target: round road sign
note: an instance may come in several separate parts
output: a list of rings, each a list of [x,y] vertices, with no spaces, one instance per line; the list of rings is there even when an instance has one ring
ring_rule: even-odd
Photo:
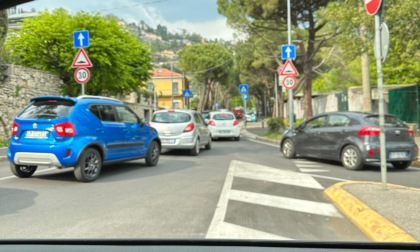
[[[285,89],[290,90],[295,88],[297,84],[296,78],[293,76],[286,76],[283,80],[283,82],[282,83]]]
[[[77,83],[78,82],[79,84],[83,84],[89,81],[90,77],[90,73],[88,69],[86,68],[77,68],[75,72],[74,73],[74,77]]]
[[[365,6],[366,10],[369,15],[375,15],[377,13],[381,6],[382,2],[382,0],[364,0],[365,4]]]

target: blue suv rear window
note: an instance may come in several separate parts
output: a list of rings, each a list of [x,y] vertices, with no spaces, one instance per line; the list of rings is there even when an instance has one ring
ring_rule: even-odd
[[[74,106],[75,102],[68,100],[47,99],[49,100],[39,100],[32,103],[18,115],[19,118],[26,119],[51,119],[67,117],[70,113]]]

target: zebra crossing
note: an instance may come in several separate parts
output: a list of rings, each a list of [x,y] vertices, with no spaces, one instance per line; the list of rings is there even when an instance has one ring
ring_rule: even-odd
[[[343,216],[336,208],[323,197],[323,186],[309,174],[289,171],[261,165],[233,160],[230,165],[224,185],[211,223],[206,236],[209,239],[259,239],[282,240],[346,240],[334,231],[334,225],[340,224],[347,230],[358,232]],[[301,169],[318,169],[315,165],[308,161],[303,160],[298,165],[302,165]]]
[[[301,159],[303,160],[295,160],[293,161],[300,172],[307,173],[314,173],[325,172],[329,172],[330,170],[324,168],[320,163],[308,160]]]

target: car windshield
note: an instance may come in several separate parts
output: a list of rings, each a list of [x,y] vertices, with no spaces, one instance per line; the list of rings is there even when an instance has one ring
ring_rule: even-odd
[[[154,114],[151,121],[155,123],[185,123],[190,121],[191,120],[191,116],[189,114],[182,112],[161,112]]]
[[[387,127],[407,127],[406,125],[397,118],[393,116],[384,116],[384,126]],[[379,126],[379,116],[375,115],[376,116],[370,116],[366,117],[367,120],[372,123],[378,126]]]
[[[325,244],[343,244],[344,249],[354,249],[346,242],[360,244],[373,242],[390,249],[390,244],[412,243],[420,245],[420,0],[10,0],[0,0],[0,252],[3,240],[54,241],[59,238],[82,242],[113,239],[151,241],[158,244],[162,241],[184,240],[224,241],[268,244],[314,242]],[[385,115],[385,127],[379,124],[379,115]]]
[[[74,101],[62,100],[51,99],[47,100],[36,101],[31,104],[17,116],[21,118],[28,119],[35,119],[33,118],[42,119],[46,119],[61,118],[65,117],[69,115],[74,106]]]
[[[221,114],[214,114],[212,118],[212,119],[217,120],[233,120],[235,119],[233,115],[231,114],[223,113],[219,113]]]

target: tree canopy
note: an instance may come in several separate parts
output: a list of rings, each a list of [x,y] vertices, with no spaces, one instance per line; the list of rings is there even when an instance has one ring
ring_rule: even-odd
[[[203,44],[194,44],[186,47],[178,53],[179,57],[179,68],[186,72],[189,75],[200,81],[203,85],[200,102],[196,110],[201,111],[212,103],[212,98],[216,93],[220,92],[222,87],[229,88],[227,84],[229,84],[233,77],[231,73],[233,65],[233,56],[231,51],[216,43],[207,43]]]
[[[13,63],[58,74],[63,81],[62,92],[66,95],[78,95],[80,85],[76,83],[73,77],[75,69],[70,68],[78,49],[73,48],[73,32],[80,30],[90,30],[90,47],[85,49],[93,65],[90,69],[91,77],[85,88],[87,94],[95,95],[107,93],[118,94],[130,91],[137,91],[141,85],[149,79],[149,70],[152,69],[150,49],[129,32],[124,30],[118,23],[116,18],[110,17],[104,17],[94,14],[79,12],[73,15],[63,9],[56,9],[52,11],[43,11],[33,18],[24,19],[20,30],[15,33],[10,33],[5,47],[10,51],[10,59]]]

